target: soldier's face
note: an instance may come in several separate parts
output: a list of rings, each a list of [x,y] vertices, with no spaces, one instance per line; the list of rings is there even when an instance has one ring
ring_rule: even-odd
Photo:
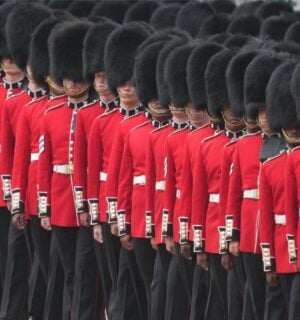
[[[2,59],[1,64],[2,70],[7,74],[13,75],[24,72],[23,71],[23,70],[18,67],[10,57],[6,57]]]
[[[129,81],[124,84],[118,87],[117,89],[120,99],[124,101],[125,103],[127,102],[129,103],[133,101],[137,101],[138,99],[137,95],[136,90],[131,81]]]
[[[226,128],[232,131],[238,131],[244,128],[245,126],[245,124],[243,118],[234,114],[230,107],[225,107],[222,112],[222,115],[225,121]]]
[[[188,117],[191,122],[196,124],[198,123],[200,124],[204,122],[208,122],[208,116],[207,112],[203,110],[199,110],[195,109],[191,103],[187,105],[187,113]]]
[[[272,131],[269,126],[267,115],[267,111],[264,109],[259,111],[258,116],[257,123],[261,130],[267,134],[272,133]]]
[[[82,91],[82,89],[86,87],[86,83],[84,82],[76,82],[70,79],[64,77],[63,82],[64,87],[68,93],[69,96],[76,95],[77,93]]]
[[[148,108],[153,118],[159,121],[163,121],[171,118],[171,114],[169,110],[163,107],[162,106],[159,101],[160,100],[151,100],[148,104]]]
[[[108,87],[106,73],[104,72],[99,72],[95,73],[94,83],[94,87],[97,92],[101,95],[101,94],[103,95],[109,93],[110,93],[110,91]]]
[[[294,127],[296,128],[289,128],[285,129],[285,131],[289,138],[294,139],[299,139],[300,137],[300,128]]]

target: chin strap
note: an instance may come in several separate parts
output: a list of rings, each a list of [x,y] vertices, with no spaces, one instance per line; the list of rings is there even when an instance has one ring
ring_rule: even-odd
[[[300,137],[289,137],[285,130],[286,129],[282,129],[282,132],[283,136],[287,143],[291,145],[300,144]]]
[[[66,94],[66,93],[65,89],[54,82],[50,77],[51,76],[47,76],[45,80],[45,81],[49,86],[50,93],[54,96],[58,96]]]

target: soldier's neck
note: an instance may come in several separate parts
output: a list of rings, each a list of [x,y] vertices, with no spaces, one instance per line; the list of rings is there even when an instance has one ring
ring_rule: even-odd
[[[39,91],[39,90],[43,89],[42,87],[37,84],[37,83],[33,81],[29,81],[28,85],[28,89],[32,91],[33,92]]]
[[[25,76],[24,72],[19,72],[21,73],[14,73],[12,74],[6,73],[4,78],[6,82],[12,83],[23,80]]]
[[[135,99],[124,99],[120,98],[120,105],[124,108],[128,110],[134,109],[140,104],[139,100]]]
[[[73,103],[76,104],[80,103],[87,100],[88,98],[88,93],[85,94],[85,95],[78,97],[74,97],[68,96],[68,100]]]
[[[173,115],[172,117],[172,121],[176,122],[177,123],[181,123],[188,122],[188,120],[189,120],[187,115],[183,114],[182,116]]]
[[[191,125],[197,128],[199,128],[209,124],[209,119],[207,119],[203,121],[194,121],[190,120]]]
[[[109,103],[117,98],[116,97],[113,93],[108,93],[106,94],[99,94],[99,96],[100,100],[104,102],[105,103]]]

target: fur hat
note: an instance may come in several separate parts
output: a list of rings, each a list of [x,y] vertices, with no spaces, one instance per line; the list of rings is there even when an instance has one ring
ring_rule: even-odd
[[[259,34],[260,30],[261,20],[257,17],[253,15],[247,15],[249,16],[244,16],[238,17],[233,19],[228,27],[228,31],[234,34],[243,34],[247,35],[256,36]]]
[[[156,70],[156,77],[158,93],[158,97],[161,105],[165,108],[169,106],[170,102],[170,95],[165,71],[166,69],[166,63],[170,54],[177,48],[187,43],[187,40],[183,38],[177,38],[177,39],[167,42],[162,48],[161,52],[159,53]]]
[[[231,39],[232,34],[226,31],[226,32],[219,33],[214,35],[210,37],[209,36],[209,41],[211,42],[215,42],[219,44],[224,44],[230,37]]]
[[[5,27],[8,15],[9,15],[16,5],[17,4],[9,2],[0,6],[0,58],[7,57],[11,55],[8,48],[6,36],[5,31]]]
[[[44,84],[44,79],[49,73],[49,58],[48,43],[48,39],[52,30],[58,23],[62,23],[63,20],[51,17],[42,22],[36,29],[33,33],[30,44],[30,49],[28,62],[31,67],[32,75],[36,82],[40,84]]]
[[[117,93],[117,87],[131,80],[132,80],[134,67],[135,58],[139,45],[151,35],[150,30],[146,28],[143,24],[134,22],[136,23],[129,23],[119,27],[111,33],[106,43],[104,53],[104,66],[107,74],[108,84],[112,92]]]
[[[96,3],[95,1],[85,0],[80,0],[72,2],[71,3],[67,9],[69,12],[75,16],[80,18],[89,16]]]
[[[255,13],[259,18],[263,20],[264,19],[271,16],[280,16],[281,14],[286,12],[290,13],[294,12],[292,7],[289,3],[280,1],[272,1],[270,2],[266,2],[259,6],[255,12]]]
[[[296,106],[297,114],[298,125],[297,125],[299,128],[300,118],[300,96],[299,92],[300,78],[300,64],[298,63],[295,68],[293,74],[290,85],[293,98]]]
[[[222,13],[218,13],[210,16],[205,19],[202,24],[200,28],[199,35],[202,38],[207,38],[213,35],[221,33],[226,31],[230,23],[230,17],[226,14]]]
[[[281,53],[287,53],[298,57],[299,59],[300,53],[300,43],[292,42],[293,41],[288,42],[282,41],[284,42],[275,42],[270,44],[270,48],[275,51]]]
[[[137,55],[135,63],[134,72],[134,81],[139,99],[145,106],[152,100],[158,100],[158,95],[156,81],[156,67],[159,53],[165,41],[158,41],[148,46]]]
[[[228,48],[240,48],[246,45],[247,45],[248,42],[251,41],[252,37],[242,34],[235,34],[231,36],[224,42],[224,46]]]
[[[189,57],[187,64],[187,81],[189,94],[193,107],[198,110],[206,110],[207,106],[206,86],[204,77],[207,65],[212,56],[221,51],[223,48],[220,44],[209,42],[211,43],[206,43],[193,49],[192,53]]]
[[[175,22],[177,14],[181,6],[178,4],[173,3],[175,4],[171,4],[163,5],[159,6],[153,13],[150,20],[150,24],[156,29],[163,29],[175,26]]]
[[[168,88],[172,104],[176,107],[185,107],[191,100],[189,94],[187,85],[186,72],[186,68],[188,59],[194,47],[191,43],[189,43],[175,49],[169,56],[166,62],[165,76],[168,84]]]
[[[286,32],[284,39],[286,41],[290,41],[295,42],[299,44],[300,44],[300,21],[298,21],[289,26],[289,27]]]
[[[221,119],[222,117],[221,112],[225,106],[230,106],[230,105],[226,83],[226,70],[228,65],[230,61],[234,56],[238,52],[234,49],[227,49],[227,48],[217,53],[209,60],[205,73],[206,91],[208,103],[208,111],[211,116],[217,118]]]
[[[125,14],[129,7],[129,3],[123,0],[115,0],[111,1],[103,1],[97,4],[96,5],[93,9],[91,13],[92,16],[103,16],[111,19],[119,23],[122,23],[124,18]]]
[[[43,20],[50,17],[52,15],[50,9],[44,6],[39,4],[27,3],[22,3],[17,5],[7,18],[6,26],[5,28],[8,47],[13,59],[17,65],[21,68],[25,68],[27,61],[29,53],[29,48],[31,36],[34,31]]]
[[[93,82],[95,73],[105,71],[104,64],[104,51],[106,42],[110,34],[119,26],[117,23],[110,21],[102,23],[98,23],[92,26],[88,31],[85,37],[83,44],[83,71],[84,79],[89,82]]]
[[[295,101],[292,94],[291,87],[291,81],[296,65],[295,61],[286,61],[276,68],[272,74],[268,83],[266,90],[266,102],[268,121],[270,128],[275,131],[279,130],[283,128],[287,128],[294,127],[297,123],[297,114]],[[299,89],[297,87],[297,92]],[[294,79],[296,79],[296,75]]]
[[[66,8],[70,5],[70,1],[66,0],[52,0],[50,1],[49,1],[47,5],[48,5],[49,8],[58,9],[68,9]]]
[[[48,42],[49,46],[50,64],[50,73],[56,83],[61,86],[65,77],[77,82],[83,81],[83,73],[82,58],[83,42],[87,32],[92,24],[81,21],[75,21],[73,22],[66,22],[54,28],[50,35]]]
[[[153,13],[160,5],[161,4],[157,1],[153,0],[146,0],[142,1],[138,1],[134,4],[127,10],[125,15],[124,18],[124,22],[138,21],[142,21],[149,22]]]
[[[247,117],[253,120],[257,119],[259,108],[266,108],[266,98],[265,91],[269,80],[272,73],[281,62],[282,60],[277,56],[269,54],[260,54],[249,64],[246,70],[244,78],[244,93],[245,113]]]
[[[251,15],[255,14],[256,11],[258,7],[264,3],[262,0],[255,0],[257,1],[244,2],[237,6],[233,12],[233,16],[236,17]]]
[[[293,20],[284,17],[272,16],[263,21],[260,32],[260,37],[264,39],[271,39],[277,41],[282,41],[284,37],[286,32],[289,27],[293,22]]]
[[[205,2],[199,2],[194,0],[190,0],[190,1],[183,5],[180,9],[177,15],[176,20],[176,26],[190,33],[190,35],[195,36],[198,34],[200,27],[202,23],[206,18],[214,13],[214,9],[209,3]]]
[[[216,13],[227,13],[229,14],[233,12],[236,7],[235,3],[233,1],[227,0],[215,0],[211,2],[211,4]]]
[[[230,104],[231,109],[235,114],[239,116],[243,116],[245,111],[244,104],[244,78],[246,69],[250,62],[254,59],[257,54],[255,51],[249,51],[247,52],[243,52],[236,55],[230,62],[227,68],[226,73],[226,77],[227,87]]]

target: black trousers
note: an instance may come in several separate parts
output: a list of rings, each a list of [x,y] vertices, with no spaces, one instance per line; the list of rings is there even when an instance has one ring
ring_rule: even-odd
[[[172,257],[169,268],[168,272],[167,285],[167,293],[165,311],[165,319],[174,319],[183,320],[189,318],[191,303],[192,290],[193,268],[193,262],[188,260],[184,259],[180,252],[180,244],[175,245],[176,254]]]
[[[265,296],[265,275],[263,269],[263,264],[261,255],[249,253],[242,253],[242,256],[244,264],[246,279],[245,297],[242,320],[249,319],[262,320],[264,316]],[[252,309],[251,311],[248,309]]]
[[[11,218],[11,214],[7,208],[5,207],[0,207],[0,304],[1,302],[2,294],[4,285],[5,273],[7,258],[8,239],[9,227]]]
[[[294,320],[299,319],[300,309],[300,273],[298,272],[294,274],[292,281],[290,292],[289,314],[288,320]]]
[[[33,253],[30,232],[30,223],[29,221],[25,230],[19,230],[11,223],[9,227],[8,244],[8,251],[4,285],[3,292],[0,315],[0,319],[22,320],[26,319],[28,311],[27,305],[28,293],[28,281],[32,262],[31,258]]]
[[[150,290],[151,292],[151,303],[150,320],[164,320],[165,313],[165,309],[167,286],[167,281],[168,271],[170,263],[172,256],[166,249],[165,244],[159,244],[158,249],[156,255],[154,267],[154,272]]]
[[[155,255],[156,257],[155,251],[152,247],[149,239],[133,238],[134,251],[136,258],[138,270],[141,276],[142,281],[144,285],[145,293],[146,291],[147,305],[148,319],[150,319],[151,301],[151,291],[150,289],[153,277],[154,271]]]
[[[192,295],[191,309],[190,320],[202,320],[205,318],[205,314],[207,302],[209,291],[210,275],[208,271],[206,271],[197,265],[195,265],[194,270],[193,278]]]

